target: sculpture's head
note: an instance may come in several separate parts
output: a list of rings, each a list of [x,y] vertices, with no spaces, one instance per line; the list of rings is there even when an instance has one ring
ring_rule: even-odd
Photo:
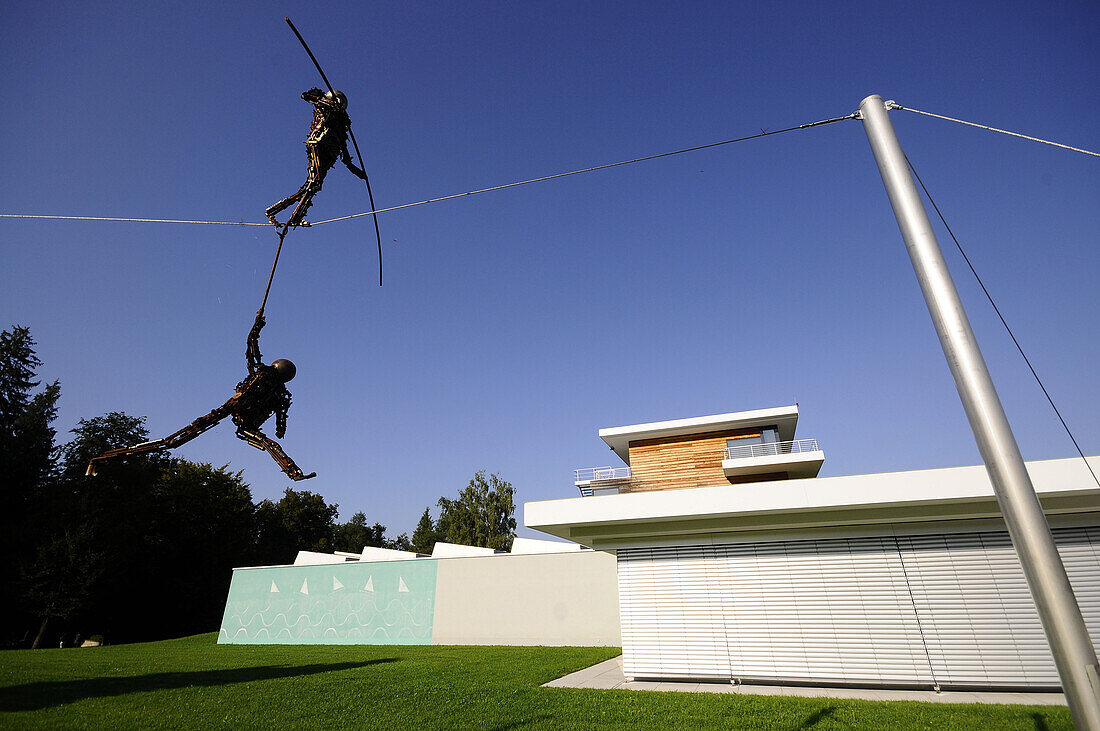
[[[285,359],[279,359],[274,361],[271,365],[275,370],[278,377],[281,382],[286,383],[293,379],[296,374],[296,368],[292,361]]]
[[[330,103],[338,107],[341,111],[345,111],[347,108],[347,100],[345,95],[340,90],[332,90],[325,93],[325,99]]]

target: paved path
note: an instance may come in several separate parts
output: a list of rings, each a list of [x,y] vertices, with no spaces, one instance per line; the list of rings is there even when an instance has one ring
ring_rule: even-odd
[[[900,700],[945,703],[973,703],[1051,705],[1067,705],[1063,693],[1040,692],[943,691],[939,693],[929,690],[910,690],[759,685],[735,685],[719,682],[640,681],[627,682],[623,674],[622,655],[547,683],[543,687],[565,687],[605,689],[671,691],[842,698],[877,700]]]

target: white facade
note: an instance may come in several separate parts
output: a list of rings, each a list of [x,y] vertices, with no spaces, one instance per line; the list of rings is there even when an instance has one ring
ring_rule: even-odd
[[[628,677],[916,686],[1057,688],[1059,680],[1039,621],[983,466],[766,482],[526,503],[524,525],[617,554],[624,671]],[[1028,469],[1047,514],[1094,642],[1100,639],[1100,491],[1080,458],[1028,463]],[[1100,457],[1089,460],[1100,472]]]

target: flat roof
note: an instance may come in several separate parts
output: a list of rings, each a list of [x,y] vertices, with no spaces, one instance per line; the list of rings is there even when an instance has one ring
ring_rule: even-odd
[[[528,502],[524,504],[524,526],[599,549],[660,544],[670,541],[705,543],[716,538],[751,532],[796,531],[813,528],[847,526],[890,526],[902,523],[1002,517],[984,465],[845,476],[800,479]],[[1100,490],[1080,457],[1026,462],[1026,466],[1045,511],[1048,515],[1100,512]],[[1095,470],[1100,470],[1100,455],[1087,458]]]
[[[793,441],[798,417],[798,404],[794,405],[673,420],[599,429],[599,435],[625,463],[629,465],[629,442],[637,440],[705,433],[725,430],[774,425],[778,427],[780,441]]]

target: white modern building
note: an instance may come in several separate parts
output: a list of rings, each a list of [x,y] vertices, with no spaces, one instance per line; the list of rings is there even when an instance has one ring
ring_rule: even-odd
[[[529,527],[615,555],[624,670],[628,678],[740,680],[757,682],[902,686],[1055,689],[1060,679],[983,466],[817,478],[825,454],[814,439],[795,439],[798,405],[604,429],[598,435],[626,464],[579,470],[574,474],[580,497],[525,503],[524,524]],[[1080,458],[1027,463],[1094,643],[1100,638],[1100,490]],[[1100,473],[1100,457],[1088,458]]]

